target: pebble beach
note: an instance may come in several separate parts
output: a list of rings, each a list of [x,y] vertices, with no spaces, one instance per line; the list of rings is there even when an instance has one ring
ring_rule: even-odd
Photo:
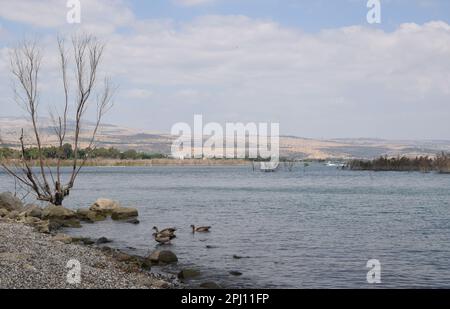
[[[0,289],[66,289],[70,288],[109,289],[149,289],[172,288],[176,285],[170,278],[137,268],[130,267],[130,264],[118,260],[111,252],[107,253],[101,247],[70,243],[65,243],[61,236],[40,233],[35,231],[32,227],[0,217]],[[80,271],[80,278],[79,283],[75,283],[70,278],[70,273],[73,269],[67,263],[72,260],[79,261]]]

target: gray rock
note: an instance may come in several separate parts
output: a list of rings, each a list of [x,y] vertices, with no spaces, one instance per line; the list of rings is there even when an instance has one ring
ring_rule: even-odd
[[[111,215],[113,210],[114,210],[121,207],[120,203],[116,201],[115,201],[109,199],[101,198],[96,200],[96,201],[89,209],[98,213],[105,215]]]
[[[115,251],[113,248],[106,246],[104,246],[100,249],[104,254],[109,255],[113,255]]]
[[[10,219],[14,219],[12,220],[18,219],[20,214],[19,211],[13,210],[14,211],[10,211],[7,215],[6,217]]]
[[[101,238],[97,239],[96,243],[97,245],[102,244],[104,244],[112,242],[112,241],[105,237],[99,237]]]
[[[69,209],[65,208],[61,206],[49,205],[43,209],[42,214],[42,218],[46,220],[50,220],[50,229],[55,230],[61,227],[66,227],[77,228],[81,227],[80,221],[77,216],[75,212]]]
[[[123,252],[119,251],[118,251],[114,253],[113,256],[115,259],[121,262],[128,262],[134,260],[134,258],[133,256]]]
[[[93,211],[89,209],[78,209],[76,213],[77,216],[80,220],[93,223],[94,222],[102,221],[106,219],[106,215],[100,212]]]
[[[234,276],[240,276],[243,274],[241,272],[237,271],[231,271],[228,273]]]
[[[130,219],[135,218],[138,216],[138,210],[134,208],[119,207],[119,208],[114,209],[111,214],[111,218],[114,220],[126,220]]]
[[[32,204],[27,204],[29,205],[26,205],[22,212],[25,216],[29,217],[33,217],[41,219],[42,217],[43,212],[42,208]]]
[[[188,268],[181,270],[178,274],[178,278],[181,279],[189,279],[194,278],[200,276],[200,271],[194,269]]]
[[[160,251],[159,250],[155,251],[148,257],[147,258],[151,263],[156,264],[165,264],[176,263],[178,260],[177,256],[172,252],[168,250],[164,250]]]
[[[138,224],[141,222],[136,218],[131,218],[126,220],[121,220],[124,222],[137,225]]]
[[[150,286],[161,289],[166,289],[170,288],[170,283],[166,281],[162,280],[157,280],[149,283],[151,283],[151,285]]]
[[[95,241],[90,238],[86,237],[73,237],[72,240],[73,243],[80,243],[84,245],[90,245],[95,244]]]
[[[24,217],[20,219],[20,223],[21,222],[27,225],[33,226],[38,223],[42,221],[38,218],[34,217]]]
[[[9,213],[9,211],[5,209],[0,209],[0,217],[7,217]]]
[[[38,232],[47,234],[50,233],[50,224],[49,220],[41,220],[40,222],[36,222],[34,225],[35,230]]]
[[[246,259],[251,258],[249,256],[245,256],[233,255],[233,259]]]
[[[0,196],[0,209],[5,209],[9,211],[18,211],[20,212],[23,208],[23,204],[20,199],[19,199],[12,194],[12,193],[7,192],[5,193],[1,193]]]
[[[57,206],[49,204],[48,206],[43,209],[42,215],[44,219],[52,219],[54,218],[63,220],[68,219],[76,218],[77,217],[75,212],[62,206]]]

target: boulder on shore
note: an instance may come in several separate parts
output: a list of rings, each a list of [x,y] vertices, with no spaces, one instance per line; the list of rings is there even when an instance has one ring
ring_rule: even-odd
[[[176,263],[178,260],[177,256],[172,252],[168,250],[163,250],[161,251],[157,250],[150,254],[147,258],[148,262],[149,260],[151,264],[165,264]]]
[[[96,201],[89,209],[89,210],[94,211],[101,214],[105,216],[110,215],[112,214],[113,210],[114,210],[121,207],[120,203],[116,201],[108,199],[102,198],[100,198],[96,200]]]
[[[106,216],[103,214],[99,212],[93,211],[89,209],[83,208],[85,209],[78,209],[76,213],[78,218],[79,219],[83,221],[89,222],[94,223],[92,222],[102,221],[106,219]]]
[[[5,217],[7,217],[9,213],[9,211],[5,209],[1,208],[0,211],[0,218]]]
[[[101,237],[97,239],[95,243],[98,245],[103,244],[109,243],[113,242],[109,239],[105,237]]]
[[[178,278],[181,279],[188,279],[200,276],[200,271],[194,269],[188,268],[181,270],[178,274]]]
[[[6,217],[10,219],[16,220],[17,219],[18,219],[20,214],[19,211],[13,210],[14,211],[10,211],[7,215]]]
[[[0,193],[0,209],[5,209],[8,211],[18,211],[20,212],[23,208],[23,204],[20,199],[15,196],[11,193],[10,192],[6,192],[4,193]]]
[[[56,229],[60,227],[68,227],[77,228],[81,227],[80,222],[75,212],[62,206],[49,205],[43,209],[42,215],[42,219],[50,221],[50,229]]]
[[[34,227],[37,232],[44,233],[50,233],[50,221],[48,220],[41,220],[33,224]]]
[[[114,220],[127,220],[131,218],[134,218],[138,216],[138,210],[134,208],[120,207],[118,208],[117,208],[112,211],[111,218]]]
[[[43,209],[38,206],[31,204],[27,204],[21,213],[21,215],[25,216],[26,217],[33,217],[41,219],[42,217]]]
[[[72,243],[77,243],[85,245],[91,245],[95,244],[95,241],[88,237],[72,237]]]
[[[30,217],[24,216],[25,217],[21,217],[19,222],[24,223],[22,224],[33,226],[39,222],[42,221],[38,218],[34,217]]]

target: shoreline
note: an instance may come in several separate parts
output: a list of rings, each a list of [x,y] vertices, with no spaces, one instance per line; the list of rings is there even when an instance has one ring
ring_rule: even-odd
[[[7,218],[0,218],[0,238],[2,242],[0,246],[0,289],[63,289],[70,288],[93,289],[157,289],[180,288],[180,283],[173,277],[154,273],[136,266],[134,257],[108,247],[102,247],[91,244],[85,244],[65,241],[68,236],[61,234],[44,234],[36,231],[31,227]],[[81,278],[79,283],[69,282],[68,277],[71,269],[68,263],[72,260],[79,261]]]
[[[87,161],[84,166],[87,167],[134,167],[132,166],[140,167],[163,166],[242,166],[251,165],[251,161],[240,159],[187,159],[183,160],[179,159],[151,159],[133,160],[111,159],[92,159]],[[46,165],[52,167],[57,167],[57,161],[53,159],[46,159]],[[20,163],[20,160],[11,159],[6,161],[6,166],[15,166],[15,164]],[[61,167],[68,167],[72,166],[73,162],[72,160],[63,160],[61,163]],[[29,161],[31,166],[35,167],[39,166],[39,162],[36,160]]]

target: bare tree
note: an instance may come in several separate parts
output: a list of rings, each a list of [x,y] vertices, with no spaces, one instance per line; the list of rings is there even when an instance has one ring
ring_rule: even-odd
[[[104,114],[111,108],[114,90],[108,78],[106,78],[101,88],[97,91],[97,75],[99,66],[103,56],[104,46],[97,38],[89,35],[74,35],[72,39],[72,51],[66,49],[64,39],[58,37],[58,48],[64,99],[61,112],[56,115],[51,115],[54,125],[54,131],[58,142],[57,146],[58,150],[56,170],[52,171],[47,162],[43,152],[43,145],[38,123],[39,119],[37,114],[39,103],[39,81],[42,56],[36,42],[23,42],[11,53],[11,71],[16,82],[14,88],[16,102],[24,108],[30,118],[32,126],[32,140],[38,154],[38,168],[34,169],[26,155],[26,149],[23,128],[19,139],[21,150],[20,162],[15,164],[2,160],[1,165],[7,172],[25,187],[35,194],[38,200],[46,201],[55,205],[62,205],[63,200],[70,192],[81,169],[84,165],[89,155],[95,148],[95,139]],[[96,101],[97,107],[96,119],[83,158],[79,154],[81,149],[80,142],[83,123],[83,117],[93,101]],[[69,140],[68,124],[69,112],[72,106],[74,111],[73,120],[73,132],[70,132],[70,142],[74,153],[71,165],[71,171],[66,183],[63,184],[61,172],[61,163],[63,152],[63,147]],[[73,95],[70,91],[69,76],[69,68],[71,64],[69,59],[73,59],[74,76]]]

